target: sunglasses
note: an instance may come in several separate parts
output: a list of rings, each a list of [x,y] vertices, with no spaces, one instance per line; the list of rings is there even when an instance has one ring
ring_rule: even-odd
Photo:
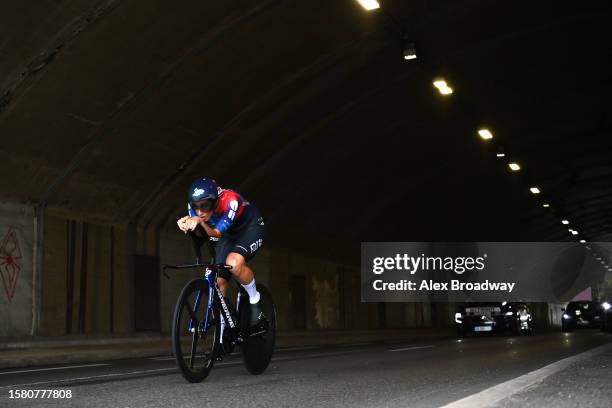
[[[201,201],[193,202],[192,201],[191,206],[193,210],[208,211],[212,210],[213,206],[213,202],[210,200],[203,200]]]

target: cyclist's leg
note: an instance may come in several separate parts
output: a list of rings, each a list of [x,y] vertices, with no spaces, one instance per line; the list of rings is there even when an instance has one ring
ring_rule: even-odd
[[[265,228],[261,217],[256,217],[251,224],[247,226],[237,236],[234,243],[226,257],[225,263],[232,266],[231,273],[237,280],[243,286],[251,283],[254,279],[254,274],[248,263],[258,252],[262,246],[265,233]]]
[[[245,290],[249,296],[249,300],[251,304],[251,316],[250,320],[252,325],[257,324],[263,317],[259,303],[260,294],[257,290],[255,280],[254,273],[247,263],[255,256],[263,244],[265,230],[263,221],[261,217],[257,217],[238,235],[225,261],[227,264],[232,266],[231,270],[232,274]]]
[[[228,236],[224,236],[216,243],[215,248],[215,263],[222,264],[226,263],[226,261],[228,254],[236,241]],[[230,271],[224,270],[220,270],[217,276],[217,283],[222,294],[225,298],[227,291],[228,283],[232,275]]]

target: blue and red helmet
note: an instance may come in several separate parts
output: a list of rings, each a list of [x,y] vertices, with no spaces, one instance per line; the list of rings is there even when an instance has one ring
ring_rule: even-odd
[[[206,201],[210,201],[214,208],[214,206],[219,196],[220,189],[215,180],[207,178],[202,178],[193,182],[189,188],[188,193],[188,201],[192,208],[197,206],[198,203]]]

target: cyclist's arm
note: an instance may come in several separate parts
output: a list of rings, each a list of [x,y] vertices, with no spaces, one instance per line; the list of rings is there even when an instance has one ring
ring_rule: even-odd
[[[206,222],[202,221],[201,220],[200,224],[203,228],[208,236],[216,238],[221,238],[222,234],[218,229],[210,227]]]

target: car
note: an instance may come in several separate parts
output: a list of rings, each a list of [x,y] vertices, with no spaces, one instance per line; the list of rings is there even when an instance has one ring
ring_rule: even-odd
[[[598,328],[602,328],[602,324],[604,315],[604,308],[600,302],[592,301],[570,301],[566,308],[561,310],[564,312],[562,316],[562,332],[571,332],[579,328],[590,328],[594,329]]]
[[[604,301],[601,305],[603,310],[602,321],[602,331],[612,333],[612,300],[608,301]]]
[[[457,333],[457,337],[461,338],[470,335],[486,334],[509,333],[517,335],[526,334],[531,334],[533,322],[531,313],[527,304],[522,302],[469,302],[460,306],[455,314],[455,324]]]

